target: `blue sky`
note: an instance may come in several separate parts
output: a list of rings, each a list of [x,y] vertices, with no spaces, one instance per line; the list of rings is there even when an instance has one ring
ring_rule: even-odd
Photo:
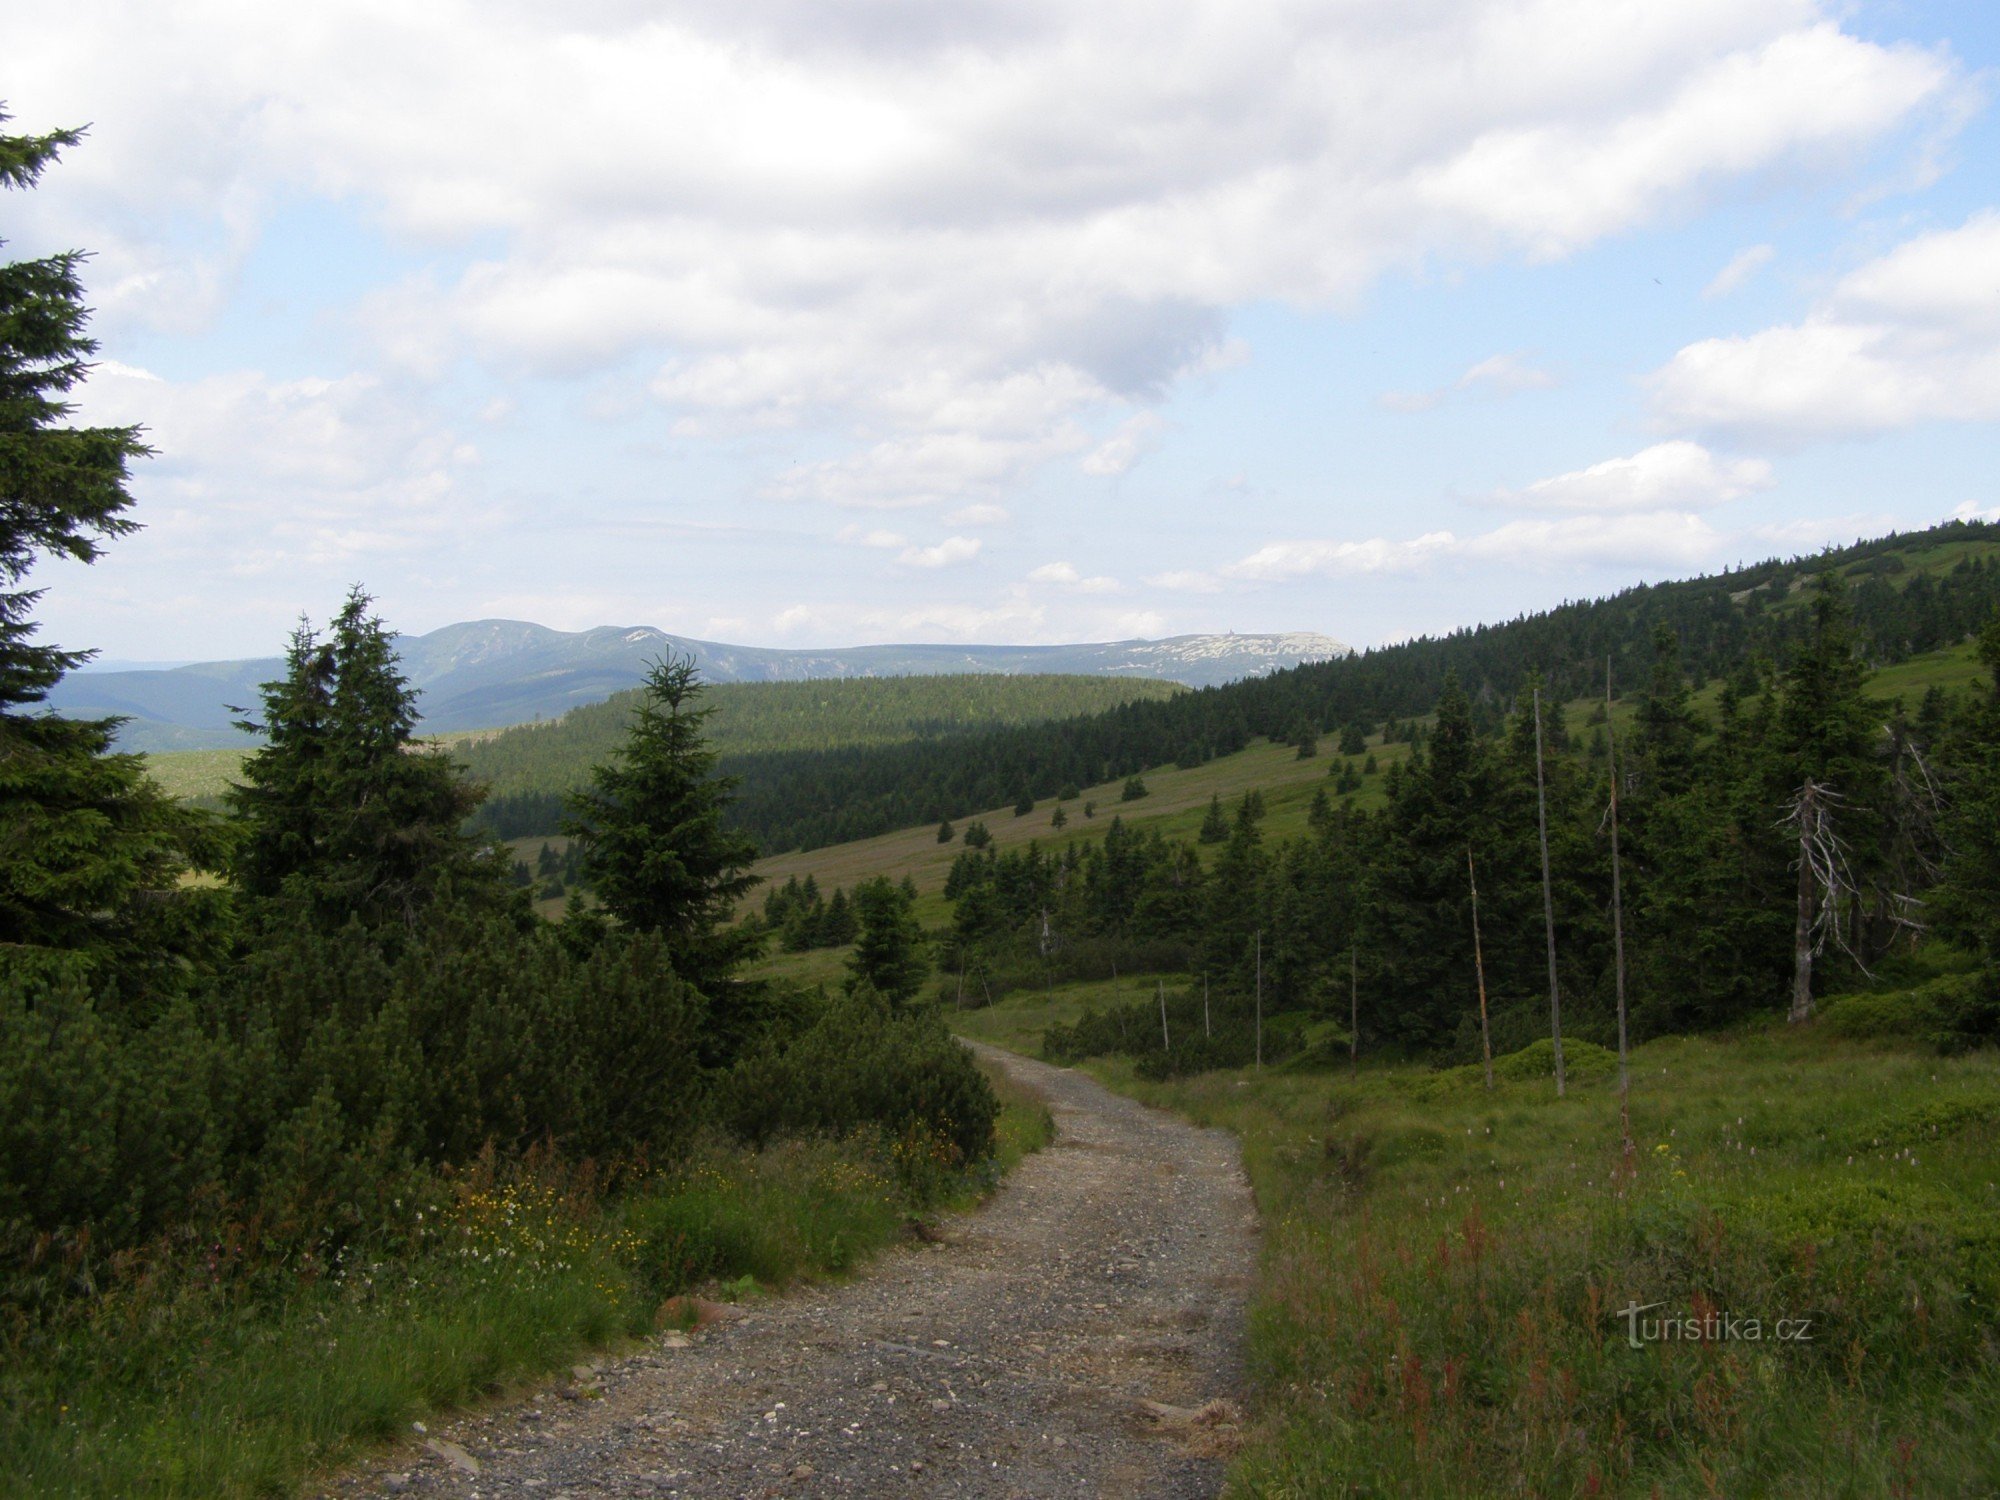
[[[102,357],[82,414],[146,424],[158,452],[134,485],[143,534],[37,575],[50,638],[140,660],[264,654],[360,580],[400,630],[497,615],[570,628],[617,622],[755,644],[1106,639],[1205,630],[1318,630],[1360,646],[1955,515],[2000,515],[2000,130],[1992,103],[2000,30],[1992,6],[1783,0],[1371,0],[1300,4],[687,0],[682,5],[493,3],[149,6],[84,1],[13,20],[1,93],[21,129],[90,122],[91,136],[33,191],[0,204],[10,255],[88,246]]]

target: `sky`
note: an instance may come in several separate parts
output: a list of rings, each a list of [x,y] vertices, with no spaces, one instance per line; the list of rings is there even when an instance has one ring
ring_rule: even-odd
[[[33,191],[0,196],[8,259],[82,247],[100,354],[74,420],[143,424],[156,454],[135,473],[135,534],[94,563],[38,568],[44,639],[130,661],[261,656],[360,582],[399,631],[500,616],[569,629],[644,624],[706,639],[789,647],[904,641],[1057,642],[1214,631],[1320,631],[1361,647],[1958,516],[2000,519],[2000,6],[1920,0],[1226,0],[680,0],[324,0],[315,4],[66,0],[0,21],[0,94],[16,131],[90,127]]]

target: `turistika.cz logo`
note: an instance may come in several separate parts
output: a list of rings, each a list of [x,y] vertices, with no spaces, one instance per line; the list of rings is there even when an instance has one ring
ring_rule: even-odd
[[[1813,1338],[1813,1318],[1787,1317],[1769,1321],[1757,1317],[1714,1310],[1700,1315],[1646,1317],[1647,1313],[1668,1305],[1663,1302],[1640,1305],[1633,1301],[1613,1315],[1625,1321],[1628,1346],[1634,1349],[1661,1342],[1713,1343],[1718,1342],[1810,1342]]]

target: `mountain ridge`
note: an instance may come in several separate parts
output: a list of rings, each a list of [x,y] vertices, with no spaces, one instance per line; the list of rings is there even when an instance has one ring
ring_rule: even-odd
[[[417,691],[425,729],[434,732],[496,728],[550,718],[639,684],[650,661],[669,654],[691,656],[707,679],[718,683],[973,673],[1062,673],[1155,677],[1193,687],[1210,686],[1348,654],[1348,646],[1317,632],[1191,634],[1160,639],[1032,646],[907,643],[811,649],[742,646],[681,636],[649,626],[602,626],[570,633],[526,621],[488,619],[453,623],[421,635],[397,637],[404,671]],[[82,672],[67,676],[49,695],[49,706],[71,716],[124,716],[119,745],[131,751],[218,748],[252,743],[234,724],[241,708],[258,703],[258,685],[282,674],[283,658],[202,662],[166,669]]]

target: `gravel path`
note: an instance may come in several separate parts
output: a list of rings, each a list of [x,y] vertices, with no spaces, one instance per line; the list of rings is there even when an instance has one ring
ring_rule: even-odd
[[[1215,1494],[1233,1441],[1244,1307],[1255,1256],[1255,1213],[1233,1139],[1146,1109],[1078,1074],[984,1047],[976,1049],[1046,1096],[1058,1124],[1054,1144],[1024,1162],[983,1210],[944,1222],[939,1241],[886,1252],[858,1279],[750,1305],[741,1317],[687,1337],[667,1334],[624,1360],[578,1370],[577,1383],[433,1430],[411,1447],[356,1472],[328,1493],[535,1497],[1076,1496],[1194,1497]]]

